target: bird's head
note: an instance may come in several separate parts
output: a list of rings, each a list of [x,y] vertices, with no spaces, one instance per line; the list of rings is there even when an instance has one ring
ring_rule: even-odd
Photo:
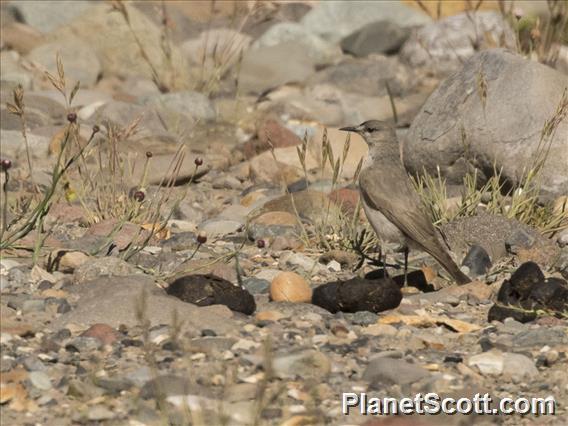
[[[357,126],[340,128],[339,130],[346,131],[354,132],[359,134],[368,142],[379,139],[385,139],[385,136],[389,136],[393,135],[394,130],[392,125],[386,122],[378,120],[368,120]]]
[[[352,127],[343,127],[338,130],[354,132],[362,136],[368,145],[369,149],[369,153],[367,161],[374,161],[379,158],[400,160],[402,154],[394,127],[390,123],[377,120],[370,120],[364,122],[358,126]]]

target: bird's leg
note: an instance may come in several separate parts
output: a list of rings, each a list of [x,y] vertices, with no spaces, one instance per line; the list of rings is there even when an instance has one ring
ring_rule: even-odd
[[[404,287],[407,287],[408,285],[407,277],[408,263],[409,248],[405,246],[404,251]]]

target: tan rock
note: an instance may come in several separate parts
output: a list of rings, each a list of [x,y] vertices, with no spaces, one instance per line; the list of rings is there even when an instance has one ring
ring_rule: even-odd
[[[266,196],[263,192],[255,191],[257,192],[253,192],[249,193],[242,198],[240,202],[241,205],[246,207],[250,207],[251,206],[259,200],[263,198],[266,198]]]
[[[426,266],[423,266],[421,269],[424,275],[424,277],[427,283],[431,283],[437,276],[437,274],[435,270],[430,267]]]
[[[554,213],[559,214],[563,213],[568,216],[568,196],[560,196],[555,200],[553,209]]]
[[[260,311],[262,312],[258,312],[255,316],[256,321],[270,321],[274,322],[278,321],[283,318],[285,318],[285,315],[280,312],[276,311]]]
[[[30,26],[17,22],[13,22],[2,29],[2,41],[5,47],[18,51],[21,54],[26,54],[39,45],[42,41],[43,37],[39,32]]]
[[[264,213],[254,219],[251,223],[266,225],[286,225],[293,226],[297,225],[298,221],[297,216],[291,213],[284,211],[273,211]]]
[[[312,291],[305,279],[296,273],[292,272],[282,272],[273,279],[270,288],[270,296],[273,301],[285,301],[299,303],[308,303],[311,301]]]
[[[84,253],[79,251],[74,251],[56,250],[51,252],[48,258],[48,269],[52,271],[56,270],[61,272],[68,273],[72,273],[77,268],[89,260],[90,256]]]
[[[41,292],[40,296],[43,298],[67,298],[70,294],[65,291],[52,288],[45,290]]]

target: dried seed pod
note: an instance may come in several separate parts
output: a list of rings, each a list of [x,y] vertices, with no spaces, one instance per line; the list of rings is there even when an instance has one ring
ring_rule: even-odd
[[[207,241],[207,234],[204,232],[202,231],[198,233],[197,238],[197,242],[200,244],[205,244]]]

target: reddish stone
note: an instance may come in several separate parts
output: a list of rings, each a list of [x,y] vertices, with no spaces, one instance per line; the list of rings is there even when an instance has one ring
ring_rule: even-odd
[[[83,207],[79,205],[74,205],[66,203],[60,202],[52,205],[48,214],[48,218],[61,221],[64,220],[68,223],[71,222],[87,223],[86,213]]]
[[[91,337],[99,340],[102,344],[107,345],[112,345],[119,337],[119,333],[113,328],[107,324],[102,323],[98,323],[91,326],[91,327],[81,334],[81,336],[86,337]]]
[[[148,231],[143,229],[142,227],[136,224],[128,222],[124,223],[117,232],[115,229],[118,224],[118,219],[107,219],[95,224],[91,225],[85,234],[85,235],[108,236],[115,232],[113,236],[113,241],[119,250],[123,250],[134,241],[143,241],[148,235]]]
[[[262,123],[257,132],[257,138],[248,142],[243,145],[243,152],[246,158],[249,159],[257,155],[270,149],[272,145],[275,149],[278,148],[300,145],[302,141],[298,136],[275,119],[269,118]]]
[[[536,322],[535,323],[541,326],[553,327],[554,326],[564,326],[565,324],[565,320],[551,316],[543,316],[534,321]]]
[[[353,213],[356,209],[359,198],[359,191],[354,189],[346,188],[342,188],[333,191],[329,194],[329,198],[337,205],[341,208],[343,212],[348,213]]]

